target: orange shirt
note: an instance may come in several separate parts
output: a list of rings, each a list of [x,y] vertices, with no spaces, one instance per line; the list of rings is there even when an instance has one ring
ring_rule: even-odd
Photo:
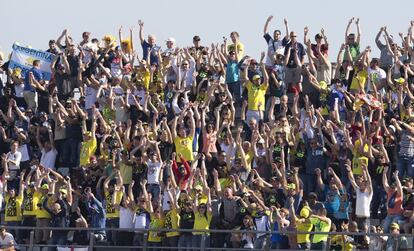
[[[402,215],[403,210],[402,206],[403,198],[402,194],[398,195],[398,192],[396,191],[394,192],[388,192],[387,195],[387,211],[388,215]],[[389,207],[392,206],[394,207]]]

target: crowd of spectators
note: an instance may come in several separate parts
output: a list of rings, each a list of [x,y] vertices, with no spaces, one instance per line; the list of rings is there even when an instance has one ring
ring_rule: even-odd
[[[207,247],[226,248],[341,250],[391,250],[397,242],[400,251],[409,249],[408,238],[397,236],[401,233],[411,234],[414,226],[414,101],[414,48],[414,22],[410,23],[407,34],[391,35],[386,27],[381,27],[374,41],[381,54],[373,58],[370,46],[360,44],[362,33],[359,19],[352,18],[346,27],[344,44],[331,45],[323,28],[311,41],[309,28],[305,26],[302,43],[284,18],[284,29],[269,33],[271,15],[265,22],[263,33],[265,51],[256,59],[246,55],[242,35],[235,31],[219,43],[205,44],[197,34],[191,46],[179,48],[174,37],[160,43],[154,35],[144,36],[144,21],[138,21],[138,40],[131,27],[127,38],[121,26],[118,39],[110,34],[99,40],[86,31],[80,40],[66,29],[56,40],[50,40],[48,51],[54,54],[51,81],[46,81],[40,69],[40,61],[34,59],[32,68],[23,74],[21,68],[9,69],[9,59],[1,54],[0,139],[1,169],[0,196],[5,226],[39,227],[35,232],[35,244],[89,245],[88,228],[98,228],[93,233],[94,240],[109,245],[142,246],[145,238],[152,251],[160,247],[184,250],[197,250],[203,237]],[[28,243],[30,231],[1,227],[0,238],[1,247],[12,250],[16,243]],[[236,232],[203,234],[200,230],[254,230],[240,234]],[[329,49],[340,47],[336,62],[329,61]],[[77,231],[42,229],[48,227],[78,227]],[[355,234],[355,233],[391,233],[390,237]],[[323,234],[331,231],[343,233],[335,235]],[[354,23],[357,33],[349,33]],[[110,231],[105,228],[118,228],[122,231]],[[270,235],[263,231],[280,231]],[[176,229],[193,230],[182,233]],[[311,230],[321,234],[308,234]]]

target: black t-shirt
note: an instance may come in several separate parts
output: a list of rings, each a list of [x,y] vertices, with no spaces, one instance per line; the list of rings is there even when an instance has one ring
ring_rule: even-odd
[[[68,55],[67,58],[68,64],[69,62],[70,70],[70,76],[73,77],[77,77],[79,64],[79,57],[76,55]]]
[[[79,115],[78,118],[79,123],[68,123],[66,127],[66,134],[67,138],[70,138],[81,141],[83,140],[82,129],[81,125],[82,119]]]
[[[173,147],[174,146],[170,143],[163,141],[161,141],[159,145],[160,155],[161,153],[161,158],[164,162],[165,161],[170,159]]]
[[[180,228],[185,229],[193,229],[194,225],[194,223],[195,217],[194,212],[186,212],[183,210],[180,214]],[[181,234],[186,235],[191,235],[191,232],[184,232]]]

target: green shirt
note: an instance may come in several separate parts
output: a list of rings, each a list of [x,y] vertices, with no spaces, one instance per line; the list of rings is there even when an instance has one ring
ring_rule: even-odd
[[[311,217],[310,220],[310,222],[314,225],[315,229],[313,230],[316,232],[329,232],[331,227],[331,223],[328,223],[319,219],[315,217]],[[322,241],[327,241],[328,235],[329,234],[315,234],[312,239],[312,243],[318,243]]]

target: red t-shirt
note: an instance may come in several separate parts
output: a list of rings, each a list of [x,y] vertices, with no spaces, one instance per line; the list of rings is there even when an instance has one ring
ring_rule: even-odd
[[[388,215],[402,215],[403,210],[402,205],[403,198],[402,194],[399,195],[397,191],[393,192],[388,192],[387,195],[387,211]]]

